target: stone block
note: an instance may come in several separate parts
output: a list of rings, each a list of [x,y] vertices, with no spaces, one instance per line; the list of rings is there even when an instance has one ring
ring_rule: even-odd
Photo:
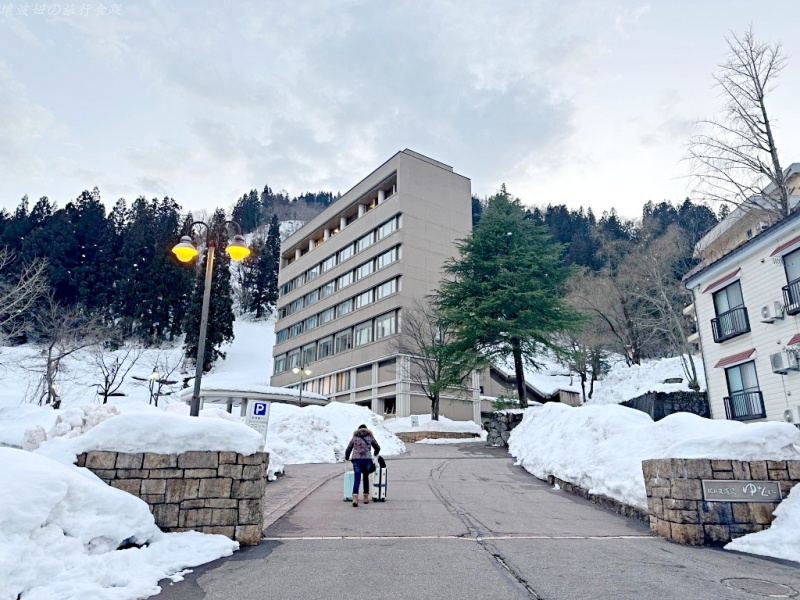
[[[178,455],[178,468],[187,469],[196,469],[200,468],[207,469],[216,469],[219,465],[219,453],[208,451],[190,451]]]
[[[130,494],[137,496],[139,495],[140,491],[141,480],[137,479],[118,479],[110,482],[110,485],[115,488],[122,490]]]
[[[693,500],[685,500],[670,498],[663,498],[663,505],[665,509],[674,510],[698,510],[698,502]]]
[[[184,474],[184,478],[196,478],[200,479],[207,478],[215,478],[218,476],[217,469],[185,469]]]
[[[711,468],[715,471],[721,470],[728,471],[732,470],[731,460],[711,460]]]
[[[199,509],[195,509],[181,510],[179,514],[179,527],[185,527],[194,528],[202,526],[207,526],[211,525],[212,515],[212,509],[201,508]]]
[[[209,499],[203,499],[204,506],[208,508],[214,508],[237,509],[239,504],[238,500],[230,498],[213,498]]]
[[[124,479],[147,479],[149,476],[149,471],[142,469],[117,469],[117,478]]]
[[[237,455],[237,464],[246,465],[259,465],[264,463],[265,454],[261,452],[246,456],[241,454]]]
[[[183,469],[163,468],[165,469],[153,469],[149,470],[149,478],[154,479],[162,478],[165,479],[183,479]]]
[[[152,512],[157,526],[161,528],[166,528],[178,527],[179,519],[179,509],[177,504],[160,504],[152,506]]]
[[[763,525],[770,525],[773,520],[773,513],[778,504],[768,503],[752,503],[751,508],[755,523]]]
[[[703,545],[705,538],[704,531],[702,525],[694,524],[684,524],[670,523],[670,538],[679,543],[689,545]]]
[[[208,534],[214,534],[223,535],[231,539],[234,539],[235,531],[235,526],[207,526],[201,528],[201,532]]]
[[[663,518],[664,505],[662,498],[658,498],[648,497],[648,510],[651,516]]]
[[[767,480],[768,476],[768,472],[766,464],[766,461],[750,461],[749,466],[750,464],[751,478],[754,480]]]
[[[784,469],[768,469],[768,476],[769,480],[774,481],[786,481],[790,480],[788,470]]]
[[[265,465],[261,464],[262,465],[257,465],[243,466],[243,471],[241,479],[246,480],[258,480],[266,477],[266,470]]]
[[[90,451],[87,456],[85,466],[93,471],[97,469],[108,470],[114,469],[115,467],[117,452],[94,451]]]
[[[704,524],[729,524],[735,521],[734,519],[731,507],[731,503],[723,502],[701,502],[700,522]]]
[[[732,524],[729,527],[731,539],[733,539],[752,533],[763,530],[764,526],[758,524],[750,523],[738,523]]]
[[[244,466],[240,465],[225,463],[221,463],[217,470],[217,475],[220,477],[229,477],[233,479],[241,479]],[[235,461],[235,454],[234,459]]]
[[[216,478],[212,479],[200,479],[199,497],[204,498],[231,498],[231,494],[232,480],[228,478]]]
[[[226,464],[237,464],[237,453],[233,452],[219,452],[219,465]]]
[[[698,511],[678,510],[668,510],[664,509],[664,518],[672,523],[685,524],[698,524],[700,521]]]
[[[166,479],[158,479],[154,480],[148,479],[144,479],[141,483],[140,493],[145,494],[164,494],[166,491]]]
[[[749,463],[745,461],[731,461],[732,463],[733,478],[739,480],[751,480],[751,473]]]
[[[263,496],[265,488],[265,484],[263,480],[257,481],[234,481],[233,484],[230,495],[224,497],[230,497],[240,499],[249,499],[247,498],[259,499]]]
[[[86,453],[82,453],[76,457],[76,466],[81,467],[85,467],[86,463],[86,457],[87,457]]]
[[[787,461],[766,461],[768,470],[785,470],[787,467]]]
[[[671,492],[671,497],[675,499],[696,500],[702,500],[702,490],[700,480],[694,479],[676,479],[672,481]]]
[[[741,524],[753,523],[754,519],[750,503],[731,503],[734,523]]]
[[[216,526],[234,526],[238,524],[237,522],[238,512],[236,509],[226,509],[220,508],[218,509],[212,509],[212,520],[211,525]]]
[[[143,459],[143,453],[123,453],[121,452],[117,454],[115,465],[116,469],[142,469]]]
[[[800,481],[800,460],[796,460],[792,461],[787,461],[787,469],[791,480]]]
[[[255,524],[260,525],[263,521],[263,509],[261,499],[250,499],[246,500],[240,500],[238,508],[238,524],[243,525]]]
[[[731,541],[730,531],[728,526],[724,525],[710,524],[706,524],[704,527],[704,536],[706,545],[717,546],[722,546]]]
[[[151,505],[162,504],[164,503],[166,498],[165,494],[139,494],[140,499],[147,503]]]
[[[784,499],[787,497],[791,490],[798,483],[793,481],[780,481],[781,495]]]
[[[667,539],[671,539],[671,525],[668,521],[664,520],[659,520],[657,524],[658,529],[657,532],[658,535]]]
[[[653,459],[653,475],[656,477],[666,478],[670,479],[673,475],[672,462],[668,459]]]
[[[730,480],[734,479],[734,474],[732,470],[726,471],[713,471],[713,479],[718,480]]]
[[[97,469],[91,468],[92,472],[107,483],[116,478],[117,473],[115,469]]]
[[[235,527],[235,535],[234,539],[242,545],[246,546],[257,545],[262,536],[261,525],[240,525]]]
[[[147,469],[162,469],[177,468],[177,455],[169,454],[144,453],[142,468]]]
[[[671,495],[671,487],[653,487],[651,491],[652,497],[659,498],[669,498]]]
[[[206,499],[196,498],[198,499],[185,500],[181,501],[179,506],[181,510],[202,508],[206,508]]]
[[[642,469],[643,475],[645,482],[656,477],[656,472],[655,474],[656,466],[656,461],[652,459],[647,459],[649,460],[642,461]]]
[[[166,482],[166,502],[175,503],[190,499],[198,498],[199,487],[201,480],[195,479],[171,479]]]
[[[711,465],[711,461],[706,459],[683,459],[682,476],[687,479],[708,479],[712,477],[713,471]]]

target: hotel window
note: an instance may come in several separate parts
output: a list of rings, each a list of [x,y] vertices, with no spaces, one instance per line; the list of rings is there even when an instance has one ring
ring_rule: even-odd
[[[762,418],[766,416],[762,393],[760,390],[754,361],[751,361],[725,369],[727,383],[730,396],[724,398],[727,419],[748,420]]]
[[[354,252],[354,244],[349,244],[349,245],[340,250],[338,254],[338,262],[340,263],[348,259],[353,256]]]
[[[378,240],[382,239],[397,229],[398,221],[398,217],[394,217],[389,221],[385,223],[378,228]]]
[[[333,380],[332,376],[327,376],[320,379],[319,393],[326,395],[330,394],[332,391],[332,380]]]
[[[336,306],[336,317],[338,318],[352,312],[353,308],[353,299],[351,298],[344,301]]]
[[[377,257],[377,269],[383,268],[394,262],[398,260],[398,247],[395,247]]]
[[[302,322],[300,322],[293,324],[289,329],[289,337],[294,337],[300,335],[302,332]]]
[[[318,301],[320,296],[318,290],[314,290],[305,295],[304,300],[304,304],[306,307],[310,306]]]
[[[286,370],[286,361],[287,359],[285,354],[279,356],[275,358],[274,369],[274,373],[280,373]]]
[[[711,322],[714,341],[719,344],[724,341],[750,331],[749,317],[743,299],[740,281],[736,281],[713,294],[713,300],[716,316]]]
[[[352,345],[352,329],[347,329],[336,334],[335,336],[334,343],[335,353],[340,353],[350,349]]]
[[[335,308],[331,307],[319,313],[319,325],[326,324],[334,319],[334,309]]]
[[[321,264],[321,270],[323,273],[333,268],[336,264],[336,255],[332,255],[325,259]]]
[[[370,289],[356,296],[355,301],[355,305],[356,309],[361,308],[373,302],[373,290]]]
[[[357,347],[368,343],[372,341],[372,333],[373,329],[372,320],[358,325],[354,329],[354,345]]]
[[[283,307],[279,309],[278,314],[278,320],[284,319],[289,313],[288,308],[289,307]]]
[[[317,357],[319,361],[320,360],[329,356],[333,353],[333,336],[329,336],[319,340],[318,345],[318,353]]]
[[[307,270],[305,275],[306,283],[314,279],[320,275],[320,266],[319,264]]]
[[[392,279],[380,285],[375,288],[376,296],[376,300],[380,300],[396,292],[397,290],[397,279]]]
[[[288,328],[284,328],[276,333],[276,343],[280,343],[286,341],[288,338]]]
[[[783,288],[784,296],[784,303],[787,314],[792,315],[797,314],[800,310],[800,250],[795,250],[783,256],[783,262],[787,283]]]
[[[392,313],[375,318],[375,338],[376,340],[396,333],[396,315],[393,311]]]
[[[316,343],[312,343],[303,347],[302,352],[302,364],[306,365],[316,360]]]
[[[292,369],[298,366],[300,362],[300,349],[298,348],[288,353],[288,363],[287,365],[288,369]]]
[[[329,296],[336,291],[335,281],[330,281],[322,286],[319,290],[320,294],[320,298],[324,298]]]
[[[356,244],[356,248],[357,252],[360,252],[372,245],[374,242],[374,231],[371,231],[366,235],[362,237],[358,240]]]
[[[346,391],[350,389],[350,371],[344,371],[336,375],[336,392]]]
[[[348,271],[348,272],[340,276],[337,281],[337,289],[342,289],[350,285],[354,282],[354,271]]]
[[[290,304],[289,310],[289,314],[292,314],[302,309],[303,307],[303,298],[298,298]]]
[[[359,280],[369,275],[373,272],[373,263],[372,259],[370,261],[359,266],[356,270],[356,275]]]
[[[307,318],[304,322],[304,331],[309,331],[315,329],[318,325],[318,315],[316,314]]]

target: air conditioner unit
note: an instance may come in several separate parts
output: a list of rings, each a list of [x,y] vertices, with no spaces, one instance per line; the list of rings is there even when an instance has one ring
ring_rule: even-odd
[[[782,319],[784,315],[784,305],[779,301],[772,301],[762,307],[761,308],[761,322],[767,323],[771,323],[778,319]]]
[[[769,355],[773,373],[784,374],[791,370],[800,370],[800,365],[798,365],[798,360],[796,355],[791,352],[782,351],[774,354]]]
[[[770,227],[770,224],[766,222],[759,222],[758,226],[758,230],[760,231],[764,231]]]
[[[785,421],[796,425],[800,425],[800,406],[796,406],[785,409],[783,415]]]

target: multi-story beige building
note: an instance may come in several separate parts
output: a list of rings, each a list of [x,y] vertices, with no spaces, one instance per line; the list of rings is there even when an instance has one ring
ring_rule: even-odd
[[[324,394],[329,399],[366,405],[379,414],[394,413],[400,416],[430,412],[430,402],[413,384],[409,375],[410,361],[396,350],[396,341],[404,310],[436,289],[443,276],[442,268],[446,260],[457,255],[456,242],[471,233],[471,182],[446,165],[406,149],[396,154],[282,243],[282,247],[272,385],[298,387],[303,376],[303,390]],[[480,403],[477,383],[457,397],[444,395],[440,401],[440,414],[455,419],[480,421]],[[312,373],[295,373],[292,369],[300,367]]]

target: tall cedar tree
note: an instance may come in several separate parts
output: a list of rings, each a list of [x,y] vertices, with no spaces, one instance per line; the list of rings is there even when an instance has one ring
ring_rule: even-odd
[[[224,210],[217,209],[209,223],[209,239],[217,244],[212,272],[212,283],[203,366],[203,371],[208,371],[218,358],[225,358],[225,353],[220,350],[221,345],[234,339],[233,325],[234,321],[233,300],[230,279],[230,258],[225,251],[228,240]],[[197,266],[195,285],[190,305],[186,315],[184,351],[187,358],[194,359],[197,354],[205,278],[206,263],[209,253],[203,252],[203,258]]]
[[[257,320],[271,315],[278,298],[278,276],[280,244],[280,237],[279,222],[277,216],[273,215],[268,231],[266,241],[258,238],[253,242],[251,255],[242,262],[242,270],[243,274],[242,283],[245,292],[243,296],[243,307],[244,312],[253,314]]]
[[[526,217],[526,212],[518,199],[512,198],[503,185],[499,193],[489,199],[487,207],[470,237],[458,243],[460,258],[446,262],[445,271],[450,278],[442,283],[435,301],[443,312],[444,321],[454,329],[454,346],[459,353],[476,356],[488,362],[513,356],[518,396],[522,407],[527,406],[523,365],[536,366],[534,358],[543,347],[553,347],[553,336],[574,329],[582,317],[562,300],[561,289],[570,272],[562,261],[563,247],[552,242],[545,227]]]

